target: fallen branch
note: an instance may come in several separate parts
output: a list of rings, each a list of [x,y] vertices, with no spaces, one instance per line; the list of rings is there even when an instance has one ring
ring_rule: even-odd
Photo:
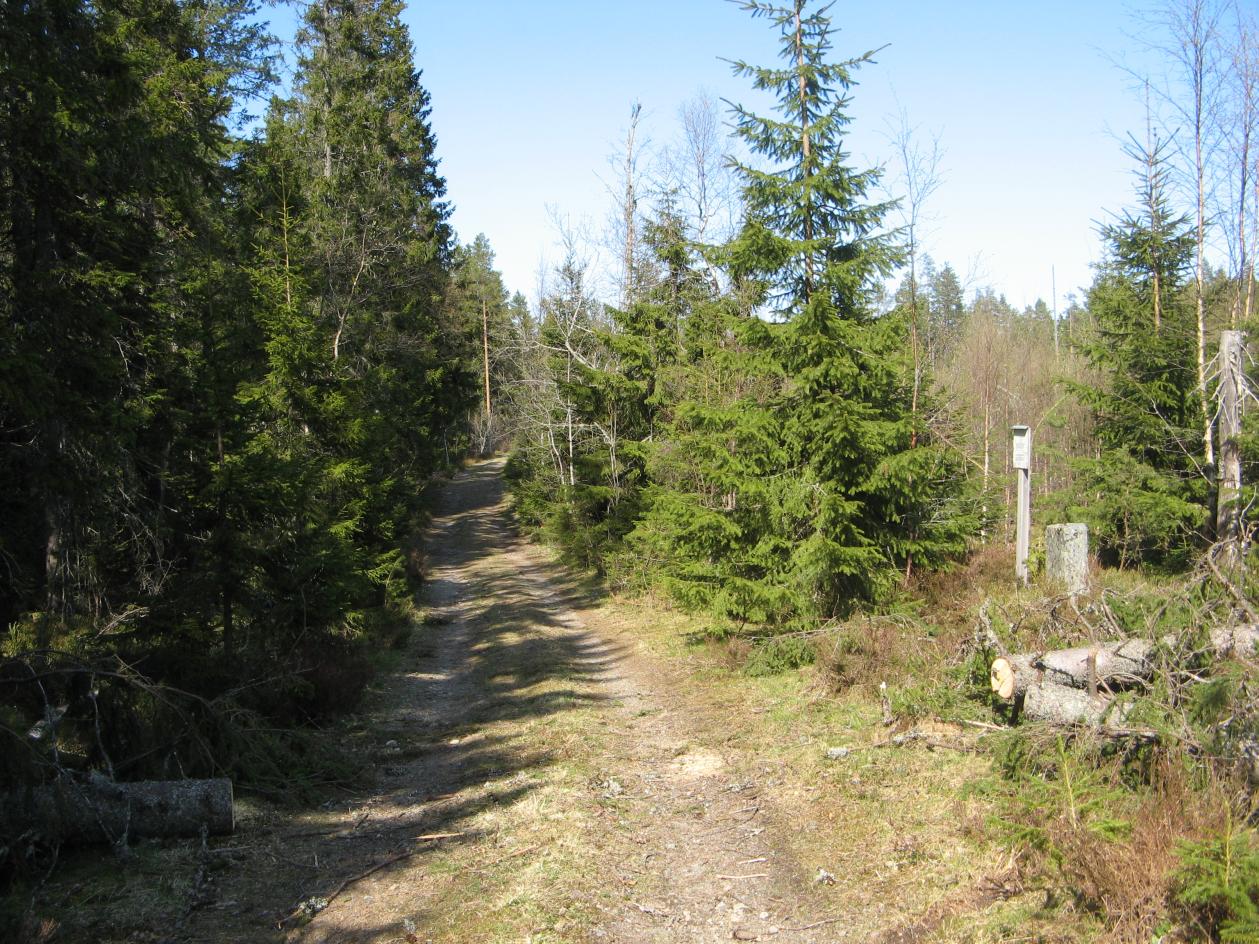
[[[916,742],[922,742],[930,751],[938,747],[969,753],[977,752],[977,748],[972,745],[964,744],[957,744],[917,731],[912,731],[896,735],[884,740],[871,743],[868,747],[875,749],[879,748],[904,746]]]
[[[1002,726],[990,723],[966,719],[960,719],[954,723],[983,730],[996,732],[1006,730]]]
[[[340,882],[332,892],[321,898],[319,910],[312,913],[307,906],[308,899],[299,904],[292,912],[277,924],[278,929],[283,930],[297,922],[304,915],[313,915],[325,909],[350,886],[391,865],[414,856],[420,849],[412,848],[392,855],[361,872]]]
[[[779,930],[785,931],[796,932],[810,930],[820,927],[836,923],[844,919],[842,915],[799,926],[791,926],[783,927]]]
[[[1248,618],[1253,622],[1259,622],[1259,615],[1241,589],[1221,572],[1214,559],[1220,544],[1216,544],[1209,551],[1206,556],[1207,563],[1217,580],[1228,590],[1242,610],[1246,613]]]

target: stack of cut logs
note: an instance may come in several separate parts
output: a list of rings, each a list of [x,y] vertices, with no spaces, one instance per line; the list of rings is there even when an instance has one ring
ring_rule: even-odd
[[[1077,647],[1035,654],[1004,655],[993,661],[990,672],[992,689],[1004,701],[1021,703],[1021,712],[1026,719],[1061,724],[1081,724],[1117,731],[1123,730],[1128,705],[1116,703],[1112,693],[1144,684],[1155,672],[1156,641],[1128,639],[1093,643]],[[1216,658],[1254,658],[1259,637],[1259,624],[1249,624],[1211,631],[1207,648]],[[1174,648],[1178,642],[1176,637],[1164,637],[1162,645]]]

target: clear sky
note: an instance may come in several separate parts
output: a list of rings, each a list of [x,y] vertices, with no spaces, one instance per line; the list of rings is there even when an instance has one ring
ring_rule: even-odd
[[[1091,281],[1090,264],[1101,255],[1095,222],[1131,201],[1131,165],[1121,152],[1123,135],[1144,128],[1144,106],[1116,59],[1137,63],[1139,27],[1128,5],[1117,0],[1059,0],[1053,4],[1004,0],[888,0],[878,3],[838,0],[832,9],[835,54],[844,57],[887,46],[858,76],[849,148],[858,167],[890,161],[889,123],[903,109],[922,135],[937,135],[943,148],[942,186],[929,203],[924,245],[938,262],[949,261],[971,288],[988,284],[1019,306],[1051,297],[1051,271],[1056,270],[1058,304]],[[609,159],[621,146],[632,102],[642,102],[646,137],[657,147],[678,138],[677,109],[703,88],[718,97],[756,105],[746,81],[734,78],[724,58],[767,64],[777,60],[777,38],[769,23],[719,0],[413,0],[404,15],[433,105],[432,122],[461,240],[487,234],[509,288],[533,296],[540,265],[558,261],[553,211],[600,230],[609,212]]]

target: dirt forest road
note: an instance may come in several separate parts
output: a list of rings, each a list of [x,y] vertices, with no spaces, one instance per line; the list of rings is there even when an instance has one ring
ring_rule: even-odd
[[[431,653],[395,683],[383,721],[400,742],[407,728],[419,728],[437,748],[398,768],[394,790],[371,808],[379,814],[413,823],[416,835],[462,831],[477,808],[494,807],[492,821],[476,823],[467,842],[484,849],[466,857],[469,866],[510,856],[513,872],[546,862],[555,844],[572,843],[581,871],[595,880],[585,899],[550,904],[581,913],[568,929],[590,939],[611,942],[700,942],[780,938],[799,942],[840,940],[843,930],[829,926],[788,932],[817,918],[796,913],[791,889],[812,879],[774,848],[774,817],[753,781],[732,774],[720,743],[713,743],[660,669],[582,623],[565,591],[550,580],[546,558],[516,535],[506,514],[500,460],[476,465],[450,483],[429,536],[428,602],[436,614]],[[445,882],[433,882],[422,854],[365,880],[315,918],[297,939],[314,942],[389,940],[413,926],[420,941],[462,932],[436,919]],[[531,736],[556,716],[582,709],[571,751],[584,752],[593,740],[601,746],[585,781],[572,785],[554,763],[553,750]],[[551,826],[542,825],[538,843],[510,842],[516,816],[531,823],[545,792]],[[538,914],[539,931],[555,926],[564,915]]]
[[[818,860],[798,861],[792,836],[818,827],[780,809],[776,797],[818,792],[794,782],[791,767],[735,728],[729,707],[690,682],[686,668],[640,644],[631,615],[606,605],[515,531],[506,507],[501,459],[472,464],[446,487],[426,542],[428,615],[397,668],[344,736],[346,753],[378,771],[375,788],[305,816],[242,831],[253,850],[220,880],[216,903],[193,914],[190,929],[194,941],[284,940],[296,944],[391,942],[590,942],[865,941],[877,927],[888,891],[871,879],[820,874]],[[835,872],[845,853],[831,844],[826,861]]]

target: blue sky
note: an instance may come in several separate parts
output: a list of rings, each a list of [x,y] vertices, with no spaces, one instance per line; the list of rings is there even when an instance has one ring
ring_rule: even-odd
[[[887,46],[859,75],[848,147],[858,167],[890,161],[889,123],[903,109],[911,124],[942,142],[941,186],[928,205],[924,244],[938,262],[949,261],[972,288],[989,285],[1020,306],[1050,296],[1055,269],[1059,305],[1091,280],[1090,264],[1101,255],[1095,223],[1131,200],[1130,162],[1121,153],[1123,135],[1144,128],[1144,106],[1116,59],[1140,69],[1138,25],[1127,4],[1105,0],[1060,0],[1056,3],[889,0],[880,4],[841,0],[832,7],[836,54],[844,57]],[[778,54],[772,26],[721,0],[539,0],[415,1],[404,14],[433,104],[432,122],[461,240],[487,234],[509,287],[533,296],[539,268],[558,259],[553,211],[598,233],[609,213],[609,160],[623,139],[632,101],[642,102],[646,136],[657,148],[677,138],[677,107],[703,89],[720,98],[756,104],[745,81],[734,78],[723,57],[768,65]]]

